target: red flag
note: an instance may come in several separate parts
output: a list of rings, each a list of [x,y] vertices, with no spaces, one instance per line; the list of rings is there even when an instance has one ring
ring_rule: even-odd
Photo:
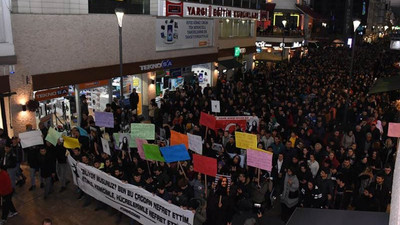
[[[217,160],[214,158],[212,158],[196,154],[193,154],[193,157],[194,171],[205,174],[210,176],[215,177],[217,173]]]

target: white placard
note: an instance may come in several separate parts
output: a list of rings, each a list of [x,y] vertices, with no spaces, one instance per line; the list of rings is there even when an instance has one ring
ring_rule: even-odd
[[[195,135],[188,133],[187,135],[188,137],[189,149],[197,153],[198,154],[202,155],[202,140],[201,136]]]
[[[102,146],[104,154],[105,153],[111,156],[110,148],[109,143],[105,138],[101,138]]]
[[[216,100],[211,100],[211,107],[212,105],[211,111],[216,113],[220,113],[220,101]]]
[[[114,208],[142,224],[151,225],[165,224],[188,225],[193,225],[194,215],[192,211],[183,209],[166,201],[142,188],[123,182],[95,168],[76,161],[69,155],[68,160],[72,171],[74,182],[80,189],[97,200],[102,202]]]
[[[187,19],[165,18],[159,18],[156,22],[156,51],[163,51],[180,49],[195,48],[200,48],[213,46],[213,27],[214,21],[205,19]]]
[[[34,130],[36,131],[32,131],[21,133],[19,135],[20,140],[22,148],[25,148],[38,145],[42,145],[44,144],[42,134],[40,130]]]

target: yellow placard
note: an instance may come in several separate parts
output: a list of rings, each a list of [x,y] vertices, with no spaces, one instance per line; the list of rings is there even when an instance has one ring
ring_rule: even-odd
[[[246,133],[240,132],[235,132],[236,146],[237,147],[243,149],[257,149],[257,136],[253,134]]]
[[[138,93],[139,99],[137,107],[137,115],[142,115],[142,97],[141,93]]]
[[[80,144],[78,139],[76,138],[69,137],[67,136],[63,136],[64,143],[63,144],[65,148],[70,149],[80,148]]]

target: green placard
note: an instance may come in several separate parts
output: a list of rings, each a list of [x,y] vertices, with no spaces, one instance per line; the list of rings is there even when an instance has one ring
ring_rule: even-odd
[[[53,145],[56,146],[57,144],[58,139],[63,135],[54,129],[55,128],[50,127],[49,129],[46,137],[45,140],[49,142]]]
[[[155,140],[155,128],[154,124],[136,123],[132,123],[131,126],[131,137],[144,139],[149,140]]]
[[[240,53],[240,47],[239,46],[235,46],[234,49],[234,57],[239,57]]]
[[[160,152],[159,147],[158,145],[150,144],[143,144],[143,149],[145,156],[147,160],[152,160],[164,162],[165,161]]]

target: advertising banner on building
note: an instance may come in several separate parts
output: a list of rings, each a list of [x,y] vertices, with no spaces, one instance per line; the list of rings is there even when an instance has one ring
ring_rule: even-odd
[[[209,47],[213,45],[213,20],[201,19],[180,19],[162,18],[158,18],[156,24],[156,51],[162,51],[182,49],[192,48],[196,48]]]
[[[201,4],[189,2],[185,2],[165,0],[159,0],[158,16],[178,17],[182,17],[213,18],[221,18],[244,19],[260,19],[260,12],[259,10],[240,8],[230,7],[215,5]]]
[[[142,224],[150,225],[163,224],[189,225],[193,225],[194,214],[189,210],[185,210],[166,201],[142,188],[123,182],[95,168],[76,161],[70,156],[67,157],[72,171],[74,182],[82,191],[96,199],[116,209]]]

